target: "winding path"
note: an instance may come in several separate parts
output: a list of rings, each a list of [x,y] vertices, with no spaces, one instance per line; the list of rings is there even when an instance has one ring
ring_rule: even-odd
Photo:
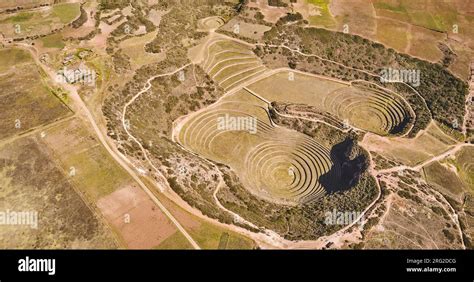
[[[71,98],[78,110],[80,115],[91,124],[97,137],[107,151],[113,158],[137,183],[143,190],[160,209],[173,223],[195,249],[200,249],[199,245],[194,240],[174,217],[143,182],[134,170],[132,170],[128,164],[133,165],[127,158],[113,149],[108,143],[104,135],[95,121],[93,116],[77,92],[76,87],[66,83],[57,83],[69,93]],[[56,73],[39,61],[35,49],[31,49],[29,46],[22,44],[16,44],[21,48],[29,51],[36,62],[51,79],[51,81],[56,81]],[[146,86],[151,87],[149,80]],[[138,94],[135,98],[139,96]],[[141,143],[140,145],[142,149]]]

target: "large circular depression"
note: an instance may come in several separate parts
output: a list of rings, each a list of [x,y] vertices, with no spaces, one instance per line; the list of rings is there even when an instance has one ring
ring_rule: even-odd
[[[272,125],[268,118],[267,112],[262,108],[250,104],[225,102],[199,113],[188,119],[182,126],[176,138],[178,142],[191,151],[211,160],[228,165],[237,173],[241,181],[250,192],[257,196],[270,201],[285,204],[300,204],[316,200],[325,194],[327,190],[319,181],[321,176],[326,175],[326,181],[337,182],[340,165],[331,160],[330,150],[319,143],[314,139],[292,130]],[[255,130],[242,127],[238,130],[219,128],[219,122],[223,117],[232,118],[255,118]]]

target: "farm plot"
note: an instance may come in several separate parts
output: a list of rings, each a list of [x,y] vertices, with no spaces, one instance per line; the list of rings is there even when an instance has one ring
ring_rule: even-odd
[[[452,146],[457,142],[441,131],[433,121],[428,127],[414,138],[410,139],[397,137],[393,138],[385,138],[371,134],[366,135],[361,143],[363,147],[375,152],[391,160],[407,165],[414,166],[430,158],[440,154],[448,150]]]
[[[106,218],[120,232],[127,247],[133,249],[150,249],[158,246],[177,232],[179,232],[175,226],[166,215],[161,212],[147,195],[136,185],[129,185],[110,194],[100,199],[97,203],[97,205]]]
[[[414,1],[398,1],[376,0],[374,4],[377,15],[402,21],[411,23],[417,26],[421,26],[429,29],[441,31],[449,31],[454,23],[456,23],[457,17],[457,13],[451,2],[433,1],[420,2]]]
[[[183,226],[202,249],[252,249],[256,247],[256,243],[251,239],[239,233],[234,232],[222,226],[219,226],[205,220],[189,212],[179,205],[162,194],[155,194],[163,204]],[[175,233],[159,244],[156,248],[159,249],[192,249],[192,247],[185,237],[179,232],[175,232]]]
[[[267,70],[260,60],[253,53],[248,47],[242,44],[223,39],[215,39],[208,44],[207,49],[207,53],[202,64],[203,69],[210,75],[212,79],[218,83],[226,91],[236,87],[240,84],[251,79]]]
[[[27,131],[31,129],[63,118],[72,112],[56,97],[51,92],[43,78],[39,68],[34,63],[28,52],[20,49],[4,49],[0,51],[0,89],[2,89],[0,104],[0,139]]]
[[[428,183],[432,184],[444,194],[446,194],[460,202],[462,202],[466,192],[474,196],[474,149],[470,147],[463,148],[452,157],[439,162],[435,162],[423,168],[425,177]]]
[[[175,139],[185,147],[202,156],[217,162],[227,164],[236,171],[244,184],[256,195],[267,200],[283,204],[295,204],[311,202],[321,197],[331,190],[331,183],[335,183],[340,174],[340,164],[336,161],[331,159],[330,150],[313,139],[303,134],[273,125],[263,102],[258,100],[245,90],[241,90],[235,94],[227,97],[217,104],[188,118],[183,124]],[[320,177],[326,175],[328,179],[325,185],[319,182]]]
[[[61,3],[50,6],[43,7],[25,11],[21,11],[14,14],[5,14],[0,17],[0,28],[6,37],[11,38],[22,38],[37,35],[44,35],[49,33],[52,31],[63,27],[77,18],[80,14],[80,3]]]
[[[358,128],[381,135],[400,134],[408,128],[414,112],[407,103],[400,97],[377,88],[370,88],[360,83],[346,83],[320,77],[298,73],[287,70],[283,70],[248,86],[248,88],[269,101],[296,103],[303,103],[314,107],[321,111],[330,113]]]
[[[374,9],[372,4],[368,1],[351,1],[349,6],[346,1],[331,1],[329,5],[329,9],[334,18],[337,22],[338,26],[338,30],[343,30],[345,25],[350,28],[350,32],[354,34],[358,34],[366,38],[373,38],[376,32],[377,26],[376,20],[374,17]],[[307,18],[304,14],[303,18]],[[305,1],[300,1],[303,3]]]
[[[443,55],[437,46],[444,38],[444,34],[427,29],[415,26],[412,26],[409,34],[411,42],[408,54],[435,62],[442,60]]]
[[[107,152],[78,118],[63,124],[55,126],[45,131],[45,137],[41,140],[63,171],[67,172],[70,181],[97,212],[103,215],[109,224],[118,234],[124,246],[133,249],[147,249],[156,247],[163,241],[174,234],[177,230],[175,226],[141,189],[135,181],[119,166],[115,162]]]
[[[115,164],[115,162],[99,144],[95,138],[78,119],[73,119],[65,124],[61,124],[44,131],[44,138],[42,139],[45,145],[57,159],[63,169],[70,174],[73,182],[77,183],[80,189],[91,202],[95,202],[99,199],[126,185],[130,182],[130,178],[122,168]]]
[[[329,9],[330,0],[307,0],[308,4],[313,5],[316,9],[317,10],[313,13],[316,15],[311,15],[309,18],[310,25],[321,26],[328,28],[334,27],[335,23],[335,21]]]
[[[0,207],[0,211],[36,213],[37,225],[3,225],[0,229],[0,249],[18,248],[23,249],[39,249],[96,248],[101,249],[118,247],[115,242],[113,234],[76,191],[74,185],[60,167],[55,164],[55,160],[41,142],[41,138],[38,136],[21,138],[0,148]]]
[[[405,50],[408,43],[408,25],[395,21],[383,19],[377,19],[377,28],[376,39],[383,44],[390,46],[399,51],[402,52]]]
[[[466,188],[465,184],[461,180],[458,175],[457,169],[454,165],[447,163],[434,162],[424,167],[423,170],[425,177],[426,181],[431,184],[445,195],[449,195],[450,197],[460,201],[462,200],[463,193]]]

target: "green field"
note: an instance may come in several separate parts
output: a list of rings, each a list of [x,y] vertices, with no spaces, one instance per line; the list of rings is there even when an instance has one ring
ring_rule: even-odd
[[[64,44],[63,37],[59,34],[52,34],[54,35],[49,35],[45,37],[41,38],[41,42],[43,43],[43,47],[48,48],[56,48],[61,49],[65,47],[65,42]]]
[[[98,144],[97,141],[78,120],[74,120],[64,125],[54,127],[46,131],[46,135],[44,139],[45,143],[55,155],[64,170],[68,173],[74,172],[71,180],[79,185],[82,190],[91,202],[95,202],[102,197],[108,195],[131,181],[131,179],[128,175],[121,167],[116,164],[114,160],[103,147]]]
[[[391,160],[407,165],[413,166],[427,160],[433,156],[441,154],[446,151],[457,142],[445,134],[444,134],[433,121],[427,128],[427,129],[414,138],[385,138],[378,136],[371,135],[364,138],[363,143],[366,147]]]
[[[407,27],[405,24],[401,24],[395,21],[381,19],[377,21],[377,30],[376,37],[378,41],[386,45],[390,46],[399,51],[404,52],[407,46],[408,42],[408,38]]]
[[[308,3],[317,7],[320,14],[320,15],[316,16],[312,16],[309,18],[310,22],[312,25],[321,26],[329,28],[334,27],[335,23],[335,21],[329,10],[329,5],[331,1],[332,0],[307,0]]]
[[[166,239],[157,246],[156,249],[163,250],[178,250],[193,249],[193,247],[182,233],[178,231],[175,232],[175,233]]]
[[[253,241],[238,234],[230,231],[225,231],[221,228],[215,226],[208,223],[202,223],[199,227],[191,229],[189,232],[190,234],[200,247],[204,249],[252,249],[255,245]]]
[[[53,6],[52,16],[57,17],[59,18],[61,22],[65,24],[70,22],[74,20],[79,14],[80,12],[79,7],[80,9],[80,4],[78,3],[60,3],[62,4],[57,4]]]
[[[5,74],[0,77],[0,88],[6,90],[1,94],[0,105],[0,139],[27,131],[38,126],[50,123],[70,115],[71,111],[51,92],[44,74],[35,64],[27,51],[16,49],[2,49],[0,52],[0,70]]]
[[[68,249],[73,248],[100,249],[117,248],[113,234],[82,198],[61,168],[56,165],[56,160],[45,149],[39,137],[25,137],[0,147],[0,182],[1,186],[0,193],[0,210],[4,211],[9,210],[17,212],[37,212],[37,229],[24,225],[3,225],[0,229],[0,248],[5,249]]]
[[[28,11],[23,11],[13,14],[0,15],[0,28],[6,37],[19,38],[27,36],[42,35],[50,33],[52,30],[60,28],[76,19],[80,14],[80,3],[62,3],[41,9],[36,9]]]
[[[438,189],[449,195],[454,198],[461,200],[462,193],[466,188],[465,184],[461,180],[457,174],[458,173],[453,172],[449,167],[438,162],[435,162],[423,168],[425,173],[427,182],[431,184],[437,185]]]
[[[374,4],[377,13],[382,12],[386,16],[411,23],[418,26],[441,31],[449,31],[454,23],[458,22],[457,17],[458,12],[456,11],[454,7],[447,2],[435,1],[427,1],[423,3],[415,1],[403,0],[394,1],[378,0]]]

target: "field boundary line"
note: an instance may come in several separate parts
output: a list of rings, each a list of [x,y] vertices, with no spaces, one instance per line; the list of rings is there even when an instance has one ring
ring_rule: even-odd
[[[195,249],[200,249],[199,245],[198,245],[181,225],[143,182],[131,168],[128,164],[133,165],[130,160],[123,155],[114,151],[107,141],[99,127],[95,121],[93,116],[80,96],[74,86],[62,83],[64,84],[60,84],[63,88],[71,94],[72,101],[76,103],[78,107],[78,110],[82,110],[83,118],[87,119],[95,132],[99,140],[107,151],[120,166],[128,173],[159,208],[175,225],[178,229],[188,240]],[[54,78],[54,73],[45,66],[39,62],[36,52],[36,49],[31,49],[31,47],[20,43],[18,46],[25,48],[32,54],[35,61],[51,78]],[[150,78],[145,87],[151,87]],[[142,149],[144,147],[132,136]],[[172,73],[175,73],[187,66],[187,65],[186,65]],[[159,74],[155,77],[161,76]]]
[[[39,132],[40,131],[47,130],[55,126],[69,121],[77,117],[73,111],[72,114],[69,115],[46,124],[42,124],[32,128],[20,133],[12,135],[0,140],[0,147],[15,141],[19,139],[33,135]]]
[[[154,165],[149,158],[147,153],[143,146],[129,131],[125,121],[126,111],[129,105],[130,105],[140,96],[151,88],[151,81],[159,77],[164,77],[172,75],[177,73],[192,64],[189,63],[171,72],[163,74],[156,75],[149,78],[146,82],[144,87],[134,96],[125,105],[123,109],[122,116],[122,125],[125,131],[130,138],[139,146],[145,157],[148,162],[158,174],[165,182],[166,184],[166,180],[159,170]],[[141,182],[145,188],[144,190],[148,195],[155,203],[168,217],[191,244],[194,249],[200,249],[199,245],[197,244],[191,236],[174,217],[166,208],[154,195],[140,180],[140,184]]]
[[[292,52],[295,52],[303,56],[308,57],[315,57],[323,61],[326,61],[343,67],[349,69],[361,72],[371,76],[381,78],[381,76],[371,72],[344,65],[345,64],[328,59],[322,58],[322,57],[318,55],[305,53],[300,51],[301,50],[294,49],[282,44],[281,45],[269,44],[261,43],[257,43],[256,46],[261,46],[275,48],[284,48]],[[433,119],[433,116],[429,107],[424,97],[417,91],[411,86],[409,84],[402,82],[398,82],[408,87],[418,95],[422,100],[424,104],[424,105],[430,114],[430,118]]]

